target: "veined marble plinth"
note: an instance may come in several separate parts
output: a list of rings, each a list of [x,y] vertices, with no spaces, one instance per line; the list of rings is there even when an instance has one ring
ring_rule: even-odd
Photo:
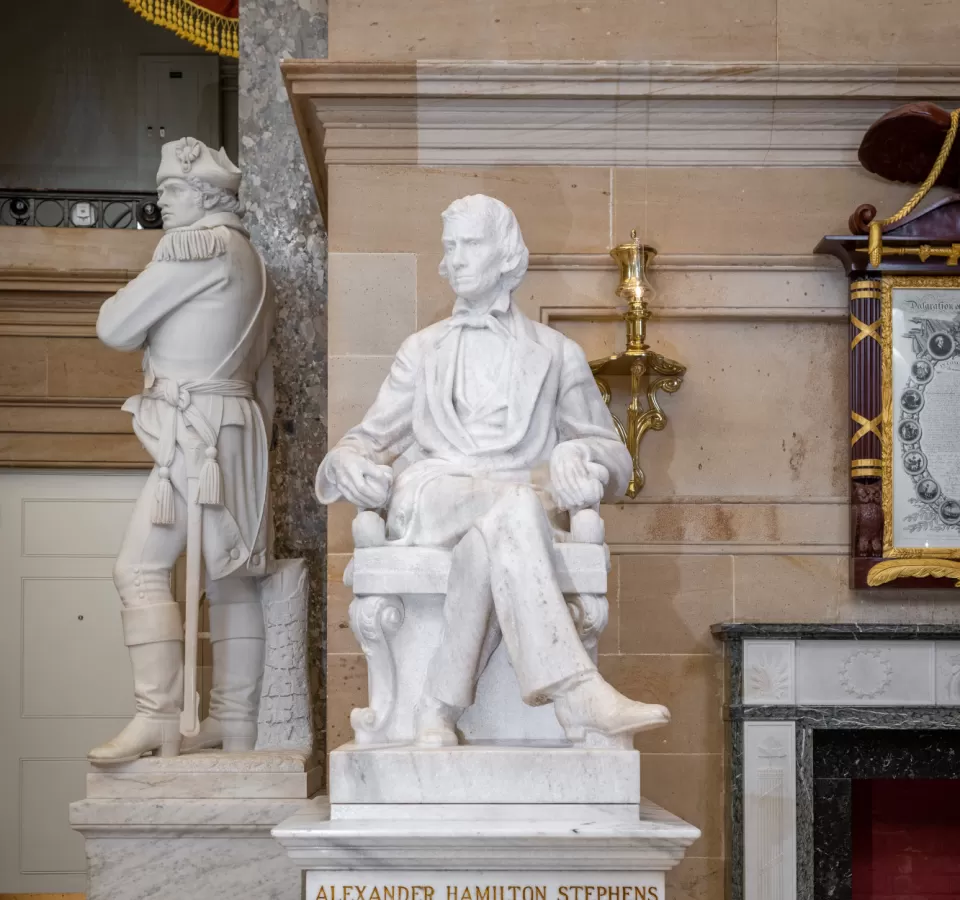
[[[87,799],[305,799],[314,795],[322,785],[322,768],[313,764],[312,759],[303,753],[291,751],[256,752],[241,754],[204,751],[170,758],[148,757],[116,766],[97,768],[87,774]]]
[[[330,753],[330,799],[338,818],[345,813],[340,808],[354,804],[552,804],[632,805],[635,817],[640,801],[640,756],[636,750],[586,749],[563,746],[507,744],[473,744],[437,749],[402,746],[369,749],[349,743]]]
[[[332,820],[326,803],[313,801],[273,830],[273,835],[305,873],[305,900],[450,900],[658,900],[665,900],[664,874],[680,862],[687,847],[700,836],[700,830],[646,801],[641,801],[639,812],[630,822],[595,817],[590,807],[567,809],[564,816],[543,817],[544,805],[538,815],[520,819],[499,819],[497,804],[475,804],[472,812],[451,805],[445,817],[430,821]]]
[[[205,900],[236,900],[237,896],[263,900],[301,900],[301,873],[271,836],[271,828],[303,807],[305,800],[215,799],[87,800],[70,804],[70,823],[85,836],[88,876],[86,900],[182,900],[189,897]]]
[[[301,809],[318,789],[323,771],[305,754],[288,751],[236,754],[208,751],[169,758],[150,757],[114,767],[94,769],[87,777],[87,799],[71,804],[70,823],[85,837],[88,868],[87,900],[180,900],[190,896],[206,900],[234,900],[239,896],[268,900],[301,900],[301,873],[270,835],[272,828]]]

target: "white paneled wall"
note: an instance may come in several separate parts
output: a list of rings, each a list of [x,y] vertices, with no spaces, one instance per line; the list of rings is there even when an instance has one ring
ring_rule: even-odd
[[[129,661],[122,639],[118,598],[111,580],[113,562],[135,499],[145,481],[146,473],[36,472],[13,470],[0,472],[0,893],[84,891],[86,867],[83,840],[68,824],[68,803],[83,797],[87,749],[113,735],[132,713],[132,682]]]

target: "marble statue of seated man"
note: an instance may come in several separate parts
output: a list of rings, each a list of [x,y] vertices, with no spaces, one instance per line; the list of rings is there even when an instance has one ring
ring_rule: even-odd
[[[417,720],[417,744],[430,748],[457,744],[456,720],[474,702],[477,680],[502,639],[527,704],[554,703],[556,717],[571,743],[581,745],[657,727],[670,721],[665,707],[629,700],[604,681],[581,642],[554,572],[553,544],[569,513],[622,495],[631,473],[631,458],[618,436],[581,348],[559,332],[527,318],[511,299],[528,266],[528,252],[513,212],[498,199],[475,194],[453,202],[443,214],[443,259],[440,269],[457,295],[452,315],[404,340],[372,407],[327,455],[318,469],[315,488],[321,503],[344,499],[364,510],[385,509],[388,544],[452,549],[452,564],[443,611],[443,640],[430,663]]]

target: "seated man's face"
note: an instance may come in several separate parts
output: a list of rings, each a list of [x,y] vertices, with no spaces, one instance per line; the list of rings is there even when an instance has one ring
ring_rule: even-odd
[[[491,234],[487,218],[482,216],[458,216],[444,221],[442,237],[446,275],[451,286],[457,296],[471,305],[482,307],[493,300],[502,275],[502,255],[499,242],[495,235]]]

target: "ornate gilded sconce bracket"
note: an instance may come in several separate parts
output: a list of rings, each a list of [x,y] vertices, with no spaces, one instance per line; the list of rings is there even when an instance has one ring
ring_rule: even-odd
[[[630,452],[633,462],[633,474],[626,494],[634,499],[645,484],[645,475],[639,463],[639,452],[642,439],[649,430],[661,431],[667,426],[667,417],[660,404],[659,392],[674,393],[681,387],[687,367],[650,349],[646,342],[646,324],[651,315],[647,302],[652,291],[646,276],[646,270],[656,253],[656,249],[640,244],[635,230],[631,232],[631,241],[617,246],[609,253],[620,265],[620,282],[615,294],[628,302],[625,317],[628,344],[624,352],[591,362],[590,366],[605,401],[609,407],[613,394],[608,378],[622,376],[630,377],[631,399],[626,412],[626,424],[614,413],[613,417],[618,433]]]

